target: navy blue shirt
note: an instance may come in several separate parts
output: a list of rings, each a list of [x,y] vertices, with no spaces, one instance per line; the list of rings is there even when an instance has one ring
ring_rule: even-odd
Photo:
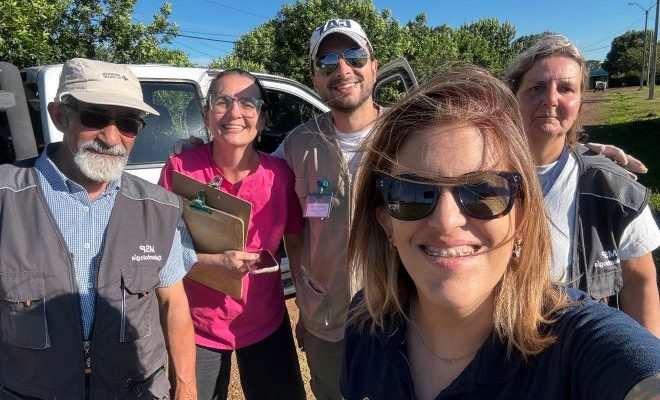
[[[464,371],[445,389],[438,394],[437,399],[623,399],[632,387],[644,378],[660,373],[660,341],[626,315],[603,304],[590,301],[583,292],[571,290],[571,298],[581,301],[564,310],[552,329],[558,339],[556,343],[538,355],[528,357],[526,362],[516,350],[507,358],[506,346],[492,335],[484,344]],[[346,400],[415,399],[414,387],[407,358],[405,319],[398,317],[372,335],[369,329],[370,319],[361,331],[351,323],[346,329],[343,368],[340,385],[342,394]]]

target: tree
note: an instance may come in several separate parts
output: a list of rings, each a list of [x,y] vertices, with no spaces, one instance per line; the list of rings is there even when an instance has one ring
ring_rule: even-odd
[[[63,13],[66,6],[62,1],[56,2],[45,0],[24,1],[20,0],[0,0],[0,60],[10,62],[21,68],[26,66],[42,64],[58,59],[58,49],[54,48],[51,42],[51,36],[55,28],[55,22]]]
[[[359,21],[369,36],[379,61],[388,60],[403,53],[404,30],[388,10],[378,11],[370,0],[298,0],[292,4],[285,4],[273,18],[237,40],[232,54],[241,59],[263,65],[268,72],[284,75],[311,85],[309,58],[309,40],[314,29],[328,19],[335,18],[349,18]]]
[[[610,51],[609,51],[603,64],[603,69],[607,70],[611,78],[635,77],[639,80],[642,57],[642,51],[644,40],[644,31],[629,31],[613,39]]]
[[[427,25],[427,18],[425,14],[420,14],[412,21],[408,22],[405,28],[404,45],[403,56],[409,61],[418,79],[423,80],[429,76],[444,62],[450,60],[456,60],[458,57],[458,48],[453,39],[453,29],[446,25],[433,28]]]
[[[512,46],[517,54],[518,54],[526,50],[536,43],[539,40],[543,37],[549,35],[557,35],[557,33],[549,31],[543,31],[545,32],[525,35],[519,37],[513,41]]]
[[[600,70],[602,67],[601,62],[598,60],[586,60],[586,65],[588,70]]]
[[[232,55],[238,59],[264,66],[268,72],[287,76],[310,85],[309,42],[312,31],[328,19],[335,18],[349,18],[359,21],[369,36],[378,60],[381,65],[397,57],[406,57],[420,79],[424,79],[436,70],[442,62],[459,59],[467,60],[492,69],[500,74],[515,52],[511,45],[516,29],[507,22],[501,23],[495,19],[487,19],[467,24],[456,30],[446,25],[430,27],[425,14],[420,14],[413,20],[402,26],[391,14],[388,9],[378,10],[371,0],[298,0],[292,4],[285,4],[275,17],[238,39]]]
[[[512,42],[515,35],[515,28],[508,22],[501,23],[497,19],[491,18],[481,20],[461,26],[455,33],[459,54],[459,59],[466,61],[488,68],[496,75],[502,75],[508,64],[516,53],[512,46]]]
[[[209,63],[208,68],[217,69],[229,69],[238,68],[246,71],[255,72],[259,72],[263,73],[267,72],[265,67],[261,64],[256,63],[251,61],[241,59],[234,55],[228,55],[214,59]]]
[[[121,63],[165,63],[177,65],[191,65],[186,53],[179,50],[171,50],[164,47],[178,32],[177,24],[168,21],[171,11],[170,3],[164,3],[149,25],[133,22],[131,18],[136,0],[57,0],[53,1],[39,0],[28,1],[18,0],[0,0],[0,59],[13,63],[20,68],[40,64],[61,62],[74,57],[83,57]]]

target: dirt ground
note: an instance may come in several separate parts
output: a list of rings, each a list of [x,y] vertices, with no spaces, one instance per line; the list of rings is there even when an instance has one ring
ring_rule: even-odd
[[[232,357],[232,364],[231,377],[228,396],[228,400],[244,400],[244,398],[241,387],[235,357]],[[309,385],[310,375],[305,356],[305,354],[298,349],[298,356],[303,380],[305,384],[305,390],[307,394],[307,400],[315,400]],[[286,300],[286,304],[292,325],[292,330],[294,329],[298,319],[298,311],[293,298]]]
[[[589,125],[599,125],[601,122],[598,117],[598,109],[605,96],[605,92],[601,91],[595,92],[587,91],[584,96],[580,118],[580,122],[582,126]],[[607,89],[610,90],[618,90],[616,89]]]

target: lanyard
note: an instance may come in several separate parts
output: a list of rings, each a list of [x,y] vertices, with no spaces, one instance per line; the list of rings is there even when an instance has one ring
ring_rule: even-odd
[[[555,165],[551,169],[548,174],[547,178],[544,182],[542,186],[542,192],[544,197],[546,197],[558,178],[562,171],[568,159],[569,155],[569,149],[568,145],[565,145],[559,158]]]

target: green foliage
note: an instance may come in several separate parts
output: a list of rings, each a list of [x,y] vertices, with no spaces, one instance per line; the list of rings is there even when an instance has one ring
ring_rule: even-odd
[[[603,63],[603,68],[609,72],[611,78],[634,77],[639,79],[642,59],[642,50],[644,42],[644,31],[629,31],[615,38],[612,42],[611,49],[607,55],[606,59]],[[647,53],[647,60],[651,57],[651,53]],[[649,42],[652,42],[652,37],[649,33]],[[648,46],[647,52],[650,50]]]
[[[588,70],[598,70],[602,69],[602,64],[600,61],[596,60],[586,60],[586,65]]]
[[[526,35],[521,36],[513,41],[512,46],[516,52],[516,54],[520,53],[525,50],[529,48],[533,45],[539,40],[543,37],[547,35],[556,35],[557,33],[549,31],[545,31],[543,32],[534,34]]]
[[[516,49],[512,46],[512,42],[515,35],[515,28],[508,22],[501,23],[496,19],[490,18],[477,21],[460,27],[456,33],[460,59],[466,61],[488,68],[497,76],[501,76],[511,60],[516,54]]]
[[[161,63],[185,66],[191,65],[186,52],[164,48],[178,32],[177,24],[169,22],[171,7],[169,3],[164,3],[149,25],[132,22],[132,15],[136,0],[39,0],[27,1],[19,0],[0,0],[0,59],[14,64],[20,68],[41,64],[62,62],[74,57],[83,57],[121,63]]]
[[[68,4],[62,1],[55,2],[47,0],[34,0],[30,1],[20,0],[0,0],[0,60],[10,62],[20,67],[42,64],[58,58],[59,49],[53,47],[51,38],[56,28],[55,22],[63,13]]]
[[[215,69],[221,69],[223,70],[228,69],[237,68],[252,72],[267,72],[265,67],[261,64],[251,61],[242,59],[234,55],[227,55],[229,56],[220,57],[212,60],[208,66],[208,68]]]
[[[350,18],[359,22],[368,34],[381,65],[397,57],[405,57],[410,63],[418,77],[422,80],[432,74],[443,62],[458,59],[467,60],[492,69],[496,73],[501,73],[516,52],[512,45],[515,29],[509,22],[501,23],[495,19],[486,19],[464,25],[455,30],[446,25],[429,27],[426,15],[421,14],[403,26],[393,17],[388,9],[378,10],[371,0],[298,0],[294,3],[284,5],[274,18],[261,25],[238,40],[231,56],[249,63],[263,66],[268,72],[289,77],[311,86],[309,58],[309,39],[314,29],[330,18]]]
[[[660,192],[656,191],[654,191],[651,195],[651,200],[650,198],[649,204],[652,210],[653,210],[657,213],[660,214]]]

